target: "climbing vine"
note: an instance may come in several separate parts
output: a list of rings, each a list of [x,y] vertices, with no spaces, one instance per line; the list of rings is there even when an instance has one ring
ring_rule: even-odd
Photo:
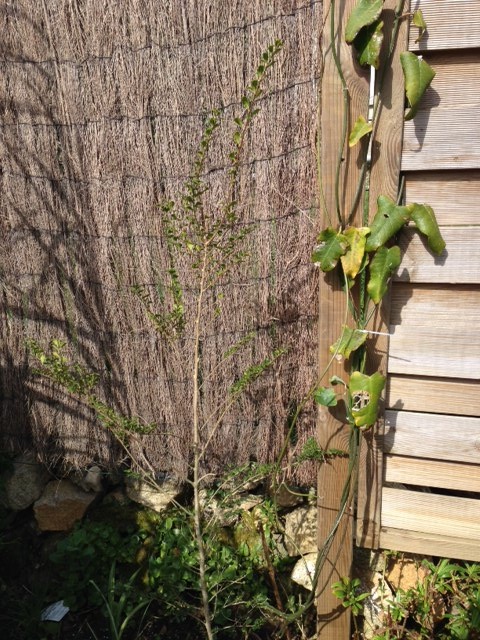
[[[312,258],[314,263],[325,273],[337,270],[347,296],[351,322],[341,327],[339,339],[329,347],[333,357],[351,359],[348,383],[336,376],[330,378],[330,385],[318,388],[314,397],[318,404],[329,407],[337,405],[338,394],[334,388],[340,384],[347,393],[347,422],[363,430],[372,427],[378,419],[379,402],[386,380],[380,372],[366,373],[366,343],[369,332],[368,325],[382,299],[388,290],[390,281],[401,262],[401,251],[395,241],[398,233],[406,226],[413,227],[426,238],[429,249],[436,254],[441,254],[445,247],[433,210],[427,203],[400,204],[401,194],[396,202],[384,195],[378,196],[375,215],[370,216],[369,188],[372,145],[378,117],[382,76],[375,87],[375,73],[382,61],[385,23],[382,16],[384,0],[358,0],[348,19],[345,29],[345,41],[350,44],[359,64],[370,67],[373,90],[367,116],[359,114],[349,134],[341,141],[335,191],[338,223],[335,227],[331,224],[320,233]],[[363,219],[360,226],[351,225],[352,214],[342,215],[339,207],[340,177],[340,164],[348,138],[349,147],[355,147],[363,137],[368,140],[360,152],[361,176],[357,192],[363,199]],[[399,54],[404,77],[408,109],[405,115],[406,121],[414,117],[424,94],[436,73],[421,57],[409,52]],[[387,64],[391,58],[400,20],[410,17],[419,30],[420,39],[427,28],[420,10],[411,15],[403,13],[404,1],[400,1],[396,9],[390,49],[387,53]],[[349,105],[348,89],[339,58],[332,46],[332,54],[342,85],[346,111]],[[330,6],[331,32],[335,33],[335,1]]]

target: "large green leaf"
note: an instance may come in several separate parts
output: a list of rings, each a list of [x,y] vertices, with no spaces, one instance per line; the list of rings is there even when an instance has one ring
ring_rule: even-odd
[[[373,128],[371,123],[368,123],[361,114],[357,119],[351,132],[349,138],[349,146],[352,147],[356,145],[359,141],[363,137],[371,132]]]
[[[366,252],[376,251],[380,247],[385,245],[387,241],[395,235],[406,223],[410,218],[410,211],[408,207],[396,205],[394,202],[385,196],[379,196],[377,202],[378,210],[370,227],[371,232],[366,241]]]
[[[385,377],[376,371],[371,377],[357,371],[352,373],[349,383],[349,389],[352,401],[352,406],[351,411],[354,422],[357,427],[366,428],[373,426],[377,420],[378,414],[378,407],[381,394],[385,384]]]
[[[384,37],[383,29],[384,21],[378,20],[360,31],[354,41],[354,46],[358,54],[358,61],[363,66],[372,66],[377,70],[380,63],[380,55]]]
[[[414,203],[407,206],[409,207],[411,218],[415,223],[420,232],[427,236],[428,240],[428,245],[431,250],[439,256],[445,248],[445,242],[441,234],[433,209],[427,205]]]
[[[347,278],[354,280],[358,273],[363,262],[365,254],[366,236],[370,233],[370,229],[367,227],[356,228],[354,227],[350,227],[343,233],[348,242],[348,248],[346,252],[341,258],[342,267]]]
[[[352,43],[355,38],[361,29],[375,22],[380,16],[383,6],[384,0],[359,0],[352,11],[347,22],[345,30],[345,39],[347,43]]]
[[[367,333],[354,329],[352,329],[344,325],[342,328],[342,334],[338,340],[334,344],[330,346],[330,352],[341,355],[347,358],[365,342],[367,337]]]
[[[345,254],[348,246],[348,242],[345,236],[341,233],[330,227],[320,233],[318,240],[320,243],[314,250],[312,256],[313,262],[325,272],[333,270],[341,256]]]
[[[394,246],[390,248],[383,246],[378,249],[373,258],[370,264],[370,278],[367,286],[367,290],[374,303],[378,304],[383,297],[387,290],[389,280],[392,274],[398,267],[401,261],[401,254],[398,246]]]
[[[420,57],[408,51],[400,54],[400,58],[405,80],[406,95],[410,106],[410,111],[405,115],[405,120],[410,120],[416,115],[421,99],[435,76],[435,71]]]

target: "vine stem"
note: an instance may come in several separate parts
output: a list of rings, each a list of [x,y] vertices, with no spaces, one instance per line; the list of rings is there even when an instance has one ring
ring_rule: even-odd
[[[334,189],[335,193],[335,205],[337,217],[340,226],[343,226],[343,221],[340,203],[340,177],[343,160],[343,156],[348,134],[348,118],[350,102],[350,97],[347,85],[339,57],[335,47],[335,0],[332,0],[330,7],[330,43],[332,55],[342,87],[343,103],[342,126],[342,131],[337,160]]]
[[[198,296],[196,303],[196,310],[194,324],[193,370],[192,374],[193,382],[192,415],[193,457],[193,477],[192,481],[194,498],[194,521],[195,535],[199,558],[199,582],[202,599],[202,605],[204,617],[204,623],[208,640],[213,640],[212,621],[206,577],[206,558],[202,526],[202,508],[200,500],[200,462],[202,457],[200,415],[200,384],[199,380],[200,360],[200,327],[204,295],[206,290],[208,262],[207,247],[204,246]]]

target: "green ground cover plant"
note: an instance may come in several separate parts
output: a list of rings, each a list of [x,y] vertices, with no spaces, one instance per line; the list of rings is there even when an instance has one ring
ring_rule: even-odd
[[[407,589],[398,588],[392,596],[386,596],[382,601],[382,611],[377,615],[382,621],[368,636],[374,640],[471,640],[480,636],[480,565],[473,563],[462,563],[444,559],[440,559],[435,561],[424,559],[421,564],[426,570],[424,577],[411,587]],[[354,638],[364,638],[361,628],[361,618],[365,601],[371,596],[370,592],[362,592],[360,580],[345,578],[333,586],[334,591],[344,607],[351,609],[355,625]]]

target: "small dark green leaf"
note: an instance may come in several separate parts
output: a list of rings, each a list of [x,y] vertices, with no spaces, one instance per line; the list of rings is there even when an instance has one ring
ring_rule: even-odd
[[[410,218],[410,211],[408,207],[396,205],[394,202],[385,196],[379,196],[377,202],[378,210],[370,227],[371,232],[367,239],[366,248],[367,252],[375,251],[380,247],[385,245],[387,241],[391,238],[407,223]]]
[[[313,262],[321,268],[325,273],[334,269],[340,257],[345,254],[349,243],[343,234],[329,227],[321,233],[318,239],[320,243],[314,250],[312,256]]]
[[[349,16],[345,30],[345,39],[347,43],[352,43],[355,38],[361,29],[375,22],[380,16],[383,6],[383,0],[359,0]]]
[[[334,375],[329,380],[330,384],[334,385],[341,384],[345,386],[346,386],[344,381],[338,376]]]
[[[421,100],[427,89],[435,76],[435,71],[419,56],[407,51],[400,54],[400,58],[405,80],[406,95],[410,106],[410,111],[405,115],[405,120],[413,119],[417,112]]]
[[[342,335],[334,344],[330,346],[330,352],[336,354],[341,355],[347,358],[365,342],[367,338],[367,334],[361,331],[354,329],[352,329],[344,325],[342,328]]]
[[[351,132],[349,138],[349,146],[352,147],[356,145],[359,141],[363,137],[371,132],[373,128],[372,124],[368,123],[361,114],[357,119]]]
[[[386,292],[388,287],[388,283],[391,276],[401,263],[401,254],[398,245],[390,248],[382,246],[376,252],[370,264],[370,279],[367,286],[367,290],[374,303],[378,304]]]
[[[439,256],[445,248],[445,242],[441,234],[433,209],[427,205],[414,203],[408,206],[410,212],[411,218],[420,232],[428,237],[428,245],[431,250]]]
[[[363,66],[372,66],[376,69],[378,69],[380,61],[380,55],[384,37],[383,28],[384,24],[382,20],[378,20],[361,30],[354,41],[354,46],[358,54],[359,63]]]
[[[337,406],[337,401],[336,394],[332,388],[325,387],[321,387],[314,392],[314,399],[316,403],[320,405],[329,407],[330,406]]]

